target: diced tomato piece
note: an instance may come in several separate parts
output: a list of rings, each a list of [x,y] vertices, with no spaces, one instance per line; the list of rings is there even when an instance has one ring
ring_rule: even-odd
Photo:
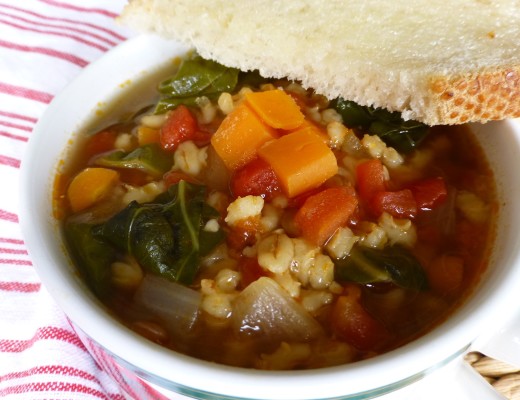
[[[361,296],[361,290],[357,287],[350,284],[346,290],[346,294],[338,297],[333,307],[332,314],[332,328],[336,335],[350,344],[361,350],[366,351],[376,350],[383,347],[389,336],[389,332],[383,324],[367,312],[360,302]]]
[[[282,190],[278,179],[274,171],[267,162],[260,158],[256,158],[234,173],[230,182],[230,188],[234,196],[239,197],[243,197],[249,195],[261,196],[269,201],[278,195],[282,194]]]
[[[117,137],[117,132],[111,129],[107,129],[99,132],[90,137],[87,142],[85,146],[85,152],[87,160],[96,155],[104,153],[114,149],[114,145]]]
[[[180,143],[188,140],[192,140],[196,138],[198,130],[197,120],[188,108],[184,105],[180,105],[170,112],[160,131],[160,141],[161,145],[165,150],[174,151]]]
[[[376,193],[372,199],[371,204],[372,211],[377,215],[386,212],[397,218],[412,218],[416,217],[418,211],[416,202],[411,190],[407,189],[391,192],[387,191]]]
[[[256,257],[252,258],[246,257],[241,257],[239,261],[238,267],[241,277],[240,286],[242,289],[246,287],[251,283],[255,281],[261,277],[266,275],[265,271],[259,264]]]
[[[300,208],[305,202],[308,198],[324,190],[324,186],[320,186],[320,187],[313,189],[307,191],[303,193],[292,198],[288,198],[287,200],[288,202],[288,206],[294,208]]]
[[[248,219],[240,221],[238,225],[232,226],[227,233],[226,240],[229,250],[241,253],[243,249],[247,246],[251,246],[255,244],[258,233],[262,232],[262,227],[259,218],[248,218]]]
[[[386,189],[383,164],[379,159],[370,159],[372,160],[365,161],[357,165],[356,170],[356,181],[359,195],[362,201],[366,203],[370,202],[376,193],[385,191]]]
[[[309,197],[295,215],[295,223],[300,229],[304,238],[317,245],[321,245],[329,239],[340,226],[345,225],[357,207],[358,201],[353,188],[344,186],[325,189],[318,193]]]
[[[423,180],[413,184],[410,188],[417,203],[417,207],[421,210],[431,210],[444,202],[447,197],[447,190],[445,182],[442,177],[436,177]]]

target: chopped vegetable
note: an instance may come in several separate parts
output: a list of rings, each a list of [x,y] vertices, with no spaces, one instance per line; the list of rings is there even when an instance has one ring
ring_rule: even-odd
[[[196,119],[187,107],[183,105],[178,105],[174,110],[170,111],[166,120],[160,130],[160,142],[163,149],[171,152],[175,151],[179,144],[185,141],[195,139],[198,130],[197,121]]]
[[[223,121],[211,139],[211,143],[217,153],[229,170],[235,170],[243,166],[254,159],[257,155],[257,151],[263,144],[276,137],[276,131],[267,125],[245,104],[241,104],[234,109]]]
[[[371,159],[357,164],[356,171],[356,181],[359,194],[362,201],[369,205],[376,193],[385,191],[386,189],[384,169],[382,162],[378,159]]]
[[[356,208],[358,203],[354,190],[349,187],[342,186],[326,189],[309,197],[295,215],[295,222],[301,231],[303,237],[312,243],[321,246],[330,238],[339,227],[345,225]]]
[[[334,154],[330,148],[324,143],[321,137],[307,130],[299,130],[267,143],[258,150],[258,155],[270,164],[278,177],[283,188],[288,197],[294,197],[304,192],[317,187],[336,174],[338,170],[337,162]]]
[[[110,190],[117,182],[119,178],[118,172],[107,168],[85,168],[73,178],[67,190],[67,194],[72,211],[77,212],[81,211],[93,205],[101,200],[109,194]]]
[[[205,255],[224,239],[224,235],[221,229],[215,232],[210,232],[203,229],[207,221],[218,216],[218,212],[204,202],[205,187],[190,184],[184,181],[180,181],[157,199],[155,203],[147,203],[141,205],[134,201],[102,225],[95,228],[93,232],[98,238],[110,243],[119,250],[131,254],[143,268],[171,280],[189,284],[193,281],[198,270],[201,257]],[[154,234],[150,235],[151,230]]]
[[[65,234],[71,253],[86,281],[95,294],[101,298],[105,298],[109,293],[110,287],[110,265],[115,259],[116,253],[110,245],[94,236],[92,232],[95,226],[90,224],[69,222],[64,225]]]
[[[316,135],[321,138],[324,143],[328,145],[330,141],[330,138],[325,130],[307,119],[305,119],[302,124],[293,130],[287,131],[279,131],[281,136],[290,133],[298,131],[305,131]]]
[[[106,154],[102,155],[94,160],[94,164],[101,166],[114,168],[133,169],[144,171],[157,178],[161,176],[170,169],[173,163],[173,159],[168,153],[164,152],[158,144],[149,144],[138,148],[129,153],[119,150]]]
[[[137,129],[137,136],[139,145],[142,146],[153,143],[160,143],[160,130],[158,129],[152,128],[142,125]]]
[[[244,197],[248,195],[261,196],[270,202],[276,195],[282,194],[281,186],[277,176],[269,164],[261,158],[256,158],[234,173],[231,178],[230,183],[230,188],[233,195],[237,197]]]
[[[94,156],[114,149],[114,145],[117,137],[117,131],[110,129],[105,129],[89,137],[85,145],[86,146],[85,150],[86,158],[87,160]]]
[[[266,271],[260,266],[256,257],[252,258],[248,257],[241,257],[238,265],[238,269],[241,275],[240,283],[241,289],[246,287],[261,277],[266,275]]]
[[[235,301],[235,306],[232,318],[232,322],[235,334],[254,337],[261,341],[284,341],[299,342],[318,337],[322,334],[322,328],[312,316],[273,280],[267,277],[261,277],[249,285],[239,294]]]
[[[393,111],[393,113],[383,109],[375,109],[372,107],[361,106],[352,101],[348,101],[338,97],[331,105],[339,112],[343,119],[344,124],[351,127],[359,127],[364,129],[368,129],[369,133],[377,135],[388,145],[400,152],[407,153],[414,149],[422,142],[429,132],[429,126],[413,120],[404,121],[399,113]]]
[[[258,92],[251,92],[246,95],[246,102],[259,116],[266,124],[274,128],[287,130],[294,129],[301,125],[304,120],[304,116],[293,98],[288,94],[282,90],[275,89],[273,90]]]
[[[181,104],[188,105],[195,105],[196,98],[203,96],[212,97],[216,96],[222,92],[228,92],[234,89],[237,84],[239,74],[239,70],[226,67],[213,61],[205,60],[198,56],[184,60],[175,76],[162,82],[157,90],[164,96],[157,104],[155,112],[159,114],[175,108]]]
[[[407,189],[405,189],[398,191],[386,191],[378,192],[372,197],[371,204],[372,209],[376,215],[380,215],[385,211],[394,217],[401,218],[415,218],[417,214],[418,210],[417,204],[411,190]]]
[[[440,177],[436,177],[434,178],[430,178],[414,183],[410,188],[417,204],[418,209],[423,210],[431,210],[444,202],[447,198],[448,193],[444,179]]]
[[[383,249],[373,249],[355,244],[346,258],[333,260],[336,267],[335,271],[336,279],[341,282],[371,283],[376,282],[392,282],[404,288],[416,290],[424,290],[427,286],[427,278],[423,267],[410,251],[400,245],[388,246]]]
[[[332,312],[332,326],[335,333],[341,338],[359,349],[368,351],[384,345],[385,341],[389,338],[389,333],[383,323],[377,320],[367,312],[361,304],[361,291],[359,287],[349,285],[346,289],[346,294],[339,296],[334,305]]]
[[[136,304],[141,306],[150,312],[161,318],[169,334],[178,339],[184,337],[193,331],[198,319],[201,300],[201,294],[197,291],[182,285],[148,273],[144,278],[134,297]]]

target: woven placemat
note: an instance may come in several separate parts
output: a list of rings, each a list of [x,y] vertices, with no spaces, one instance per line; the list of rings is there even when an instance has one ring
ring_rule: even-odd
[[[487,381],[500,393],[508,399],[511,400],[520,400],[520,368],[511,365],[487,356],[478,352],[470,352],[465,356],[465,360]]]

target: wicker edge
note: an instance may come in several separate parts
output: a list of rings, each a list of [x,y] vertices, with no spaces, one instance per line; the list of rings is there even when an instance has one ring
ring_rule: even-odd
[[[511,365],[487,356],[479,352],[471,352],[465,355],[465,360],[488,382],[501,394],[509,400],[520,400],[520,368]]]

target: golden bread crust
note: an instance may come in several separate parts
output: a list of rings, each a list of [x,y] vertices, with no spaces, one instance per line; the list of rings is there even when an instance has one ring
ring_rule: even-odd
[[[433,78],[430,83],[430,91],[432,99],[432,107],[436,112],[425,118],[425,122],[432,125],[443,124],[458,124],[470,122],[484,122],[509,118],[520,118],[520,66],[512,66],[512,67],[478,73],[469,73],[455,77],[441,77]]]

